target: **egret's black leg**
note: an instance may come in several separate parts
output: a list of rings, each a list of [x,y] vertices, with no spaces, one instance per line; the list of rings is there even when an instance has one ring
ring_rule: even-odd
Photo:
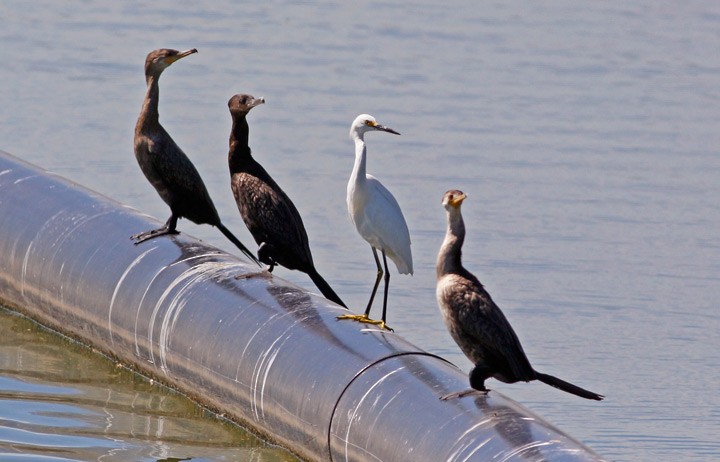
[[[383,275],[383,270],[380,264],[376,249],[373,247],[371,247],[376,264],[377,268],[377,272],[376,279],[364,316],[369,319],[369,314],[380,282]]]
[[[393,330],[386,325],[384,319],[379,321],[369,318],[369,314],[379,285],[384,273],[375,247],[371,247],[372,249],[377,268],[377,274],[375,283],[365,313],[362,315],[346,315],[338,316],[337,319],[350,319],[365,323],[377,325],[382,328],[386,328],[391,331]],[[385,296],[385,301],[387,298],[387,282],[386,283]],[[386,275],[386,280],[387,281],[387,264],[385,261]],[[383,250],[383,257],[385,260],[385,255]]]
[[[381,319],[384,324],[386,321],[386,315],[387,305],[389,286],[390,274],[387,263],[386,254],[383,248],[381,251],[383,259],[383,263],[385,271],[384,275],[384,279],[385,285],[384,289],[383,310]]]

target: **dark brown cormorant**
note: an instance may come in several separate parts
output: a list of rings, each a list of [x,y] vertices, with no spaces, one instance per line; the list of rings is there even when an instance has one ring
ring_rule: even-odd
[[[483,382],[491,376],[505,383],[537,380],[569,393],[588,399],[603,400],[603,396],[574,385],[552,376],[535,371],[530,364],[517,336],[508,321],[477,278],[463,267],[461,261],[461,251],[465,235],[465,229],[460,207],[466,195],[457,189],[445,192],[442,203],[448,213],[448,225],[446,235],[438,255],[436,296],[445,323],[451,335],[460,348],[475,365],[470,374],[470,385],[475,390],[487,392]],[[473,390],[447,395],[444,399],[466,395]]]
[[[171,216],[163,227],[133,235],[136,244],[155,237],[168,234],[178,234],[176,227],[179,218],[186,218],[198,224],[209,224],[216,227],[247,256],[257,263],[257,259],[222,223],[206,188],[197,170],[189,159],[160,124],[158,111],[159,91],[158,81],[162,72],[174,62],[198,51],[194,48],[183,52],[170,49],[159,49],[151,52],[146,56],[145,71],[147,90],[142,109],[136,124],[134,138],[134,148],[137,161],[142,171],[164,201],[171,209]]]
[[[298,270],[308,274],[313,282],[326,298],[344,307],[344,303],[317,271],[314,265],[306,231],[301,216],[291,200],[260,164],[253,158],[249,144],[249,127],[246,117],[249,111],[256,106],[265,102],[264,98],[255,98],[251,95],[237,94],[229,100],[228,105],[232,119],[228,158],[232,189],[238,208],[243,220],[259,247],[257,253],[260,261],[269,265],[269,272],[277,264],[292,270]]]
[[[407,225],[399,205],[390,191],[375,177],[366,173],[367,150],[363,135],[370,131],[382,131],[398,135],[397,131],[379,124],[374,117],[368,114],[358,115],[351,125],[350,136],[355,145],[355,163],[347,187],[347,204],[350,217],[361,237],[371,245],[377,269],[377,277],[365,313],[361,315],[343,315],[337,319],[351,319],[366,323],[376,324],[383,328],[391,329],[386,326],[386,314],[390,275],[387,263],[387,256],[393,261],[401,274],[413,274],[411,242]],[[385,281],[382,317],[380,321],[370,320],[369,315],[383,273]],[[384,268],[384,272],[377,254],[377,250],[381,251]]]

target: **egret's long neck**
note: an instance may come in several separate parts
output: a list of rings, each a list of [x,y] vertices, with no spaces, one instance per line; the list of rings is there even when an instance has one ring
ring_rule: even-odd
[[[251,150],[249,146],[249,126],[245,115],[235,115],[233,118],[233,123],[229,140],[229,151],[228,160],[231,173],[235,172],[243,162],[251,156]]]
[[[366,178],[366,146],[362,135],[354,134],[353,138],[355,145],[355,160],[353,170],[351,176],[351,183],[365,182]]]
[[[158,109],[159,99],[159,87],[158,83],[159,79],[159,75],[150,75],[146,77],[147,89],[141,112],[136,125],[136,129],[143,128],[147,128],[159,125],[159,113]]]
[[[461,255],[461,251],[465,235],[465,231],[464,222],[459,207],[450,207],[448,213],[448,224],[446,234],[438,255],[436,269],[438,278],[450,273],[457,273],[462,270]]]

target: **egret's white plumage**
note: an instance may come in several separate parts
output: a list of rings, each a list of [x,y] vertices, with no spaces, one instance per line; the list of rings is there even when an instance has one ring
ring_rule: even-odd
[[[378,277],[364,316],[351,317],[364,322],[369,322],[369,313],[381,276],[385,273],[385,288],[382,321],[377,324],[385,325],[389,275],[385,255],[392,260],[401,274],[413,274],[411,243],[407,225],[399,205],[389,190],[376,178],[366,173],[367,150],[363,135],[369,131],[378,130],[400,135],[396,131],[378,124],[372,115],[361,114],[353,121],[350,131],[350,138],[355,142],[355,162],[347,187],[347,203],[350,217],[358,232],[372,247],[378,269]],[[381,250],[385,267],[384,273],[377,255],[377,250]]]

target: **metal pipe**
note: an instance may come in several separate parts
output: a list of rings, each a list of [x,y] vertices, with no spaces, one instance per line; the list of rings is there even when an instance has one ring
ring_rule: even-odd
[[[135,246],[128,236],[157,224],[134,210],[0,151],[0,300],[48,326],[76,338],[184,392],[200,402],[261,433],[307,460],[357,461],[522,460],[598,461],[598,455],[499,393],[440,402],[439,396],[467,387],[467,375],[442,359],[419,349],[396,334],[334,319],[346,311],[242,260],[185,235],[160,238]]]

